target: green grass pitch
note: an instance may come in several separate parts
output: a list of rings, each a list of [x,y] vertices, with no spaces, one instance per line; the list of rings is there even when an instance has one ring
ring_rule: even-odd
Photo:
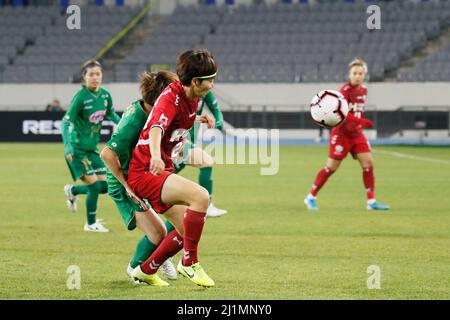
[[[219,207],[228,209],[230,213],[220,218],[208,219],[200,245],[200,260],[209,274],[216,282],[216,288],[203,289],[183,278],[172,282],[169,288],[155,288],[143,285],[135,286],[127,278],[125,270],[141,232],[127,232],[112,201],[106,196],[100,197],[98,215],[106,220],[110,234],[84,233],[84,198],[80,201],[77,213],[68,213],[62,186],[70,181],[69,172],[64,162],[62,144],[0,144],[0,269],[0,299],[293,299],[450,299],[450,148],[375,146],[375,151],[397,152],[421,158],[403,158],[384,153],[374,153],[378,200],[392,206],[390,213],[366,211],[361,172],[357,163],[348,158],[322,191],[318,197],[319,213],[305,211],[303,200],[317,172],[324,164],[327,153],[325,146],[281,146],[280,151],[280,170],[276,176],[261,176],[259,165],[216,165],[214,172],[214,202]],[[78,265],[81,271],[81,290],[69,290],[65,284],[69,276],[66,272],[70,265]],[[368,289],[367,281],[371,274],[366,271],[372,264],[380,268],[380,289]],[[189,167],[183,174],[196,181],[198,171]]]

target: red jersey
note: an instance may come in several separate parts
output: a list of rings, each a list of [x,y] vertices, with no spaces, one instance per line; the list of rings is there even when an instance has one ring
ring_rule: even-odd
[[[161,157],[165,164],[165,171],[173,171],[173,163],[172,159],[176,157],[183,147],[183,140],[188,134],[195,121],[199,98],[192,100],[188,99],[180,82],[179,81],[171,84],[163,91],[155,103],[155,105],[140,135],[138,143],[132,154],[132,158],[130,162],[130,173],[144,173],[149,171],[149,166],[151,158],[149,143],[149,133],[151,128],[158,127],[162,129],[161,152]]]
[[[353,113],[354,116],[358,118],[363,118],[364,114],[365,104],[367,93],[367,87],[363,85],[359,87],[351,87],[350,81],[342,86],[339,90],[344,96],[348,103],[349,108],[349,112]],[[348,119],[346,119],[341,125],[332,129],[332,134],[339,134],[344,135],[350,137],[354,137],[358,136],[362,134],[362,125]]]

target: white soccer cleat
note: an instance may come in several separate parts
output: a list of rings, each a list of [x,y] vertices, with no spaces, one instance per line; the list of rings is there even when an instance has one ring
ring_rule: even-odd
[[[207,210],[207,217],[218,217],[222,216],[227,213],[227,210],[220,209],[215,207],[211,202]]]
[[[172,280],[176,280],[177,278],[177,271],[173,263],[172,258],[168,258],[160,267],[159,269],[168,279]]]
[[[77,210],[77,196],[73,195],[71,190],[72,190],[73,185],[72,185],[69,184],[64,186],[64,193],[66,194],[67,198],[66,204],[67,204],[68,209],[72,212],[76,212]]]
[[[84,227],[84,231],[89,232],[94,232],[105,233],[109,232],[109,230],[103,226],[100,222],[97,221],[97,222],[91,225],[89,225],[86,223]]]
[[[127,269],[126,271],[128,276],[129,276],[131,281],[136,284],[141,284],[144,282],[141,282],[141,281],[134,278],[132,274],[134,270],[131,266],[129,262]]]

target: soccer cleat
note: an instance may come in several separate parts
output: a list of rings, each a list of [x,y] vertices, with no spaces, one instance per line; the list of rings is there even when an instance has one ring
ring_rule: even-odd
[[[307,196],[304,200],[304,202],[308,210],[315,211],[319,210],[319,208],[317,206],[316,199]]]
[[[196,284],[203,287],[213,287],[215,284],[213,280],[208,276],[202,267],[198,262],[189,266],[184,266],[183,267],[182,262],[181,259],[177,267],[177,270],[180,274],[189,279]]]
[[[66,202],[68,209],[72,212],[76,212],[77,210],[77,196],[73,195],[72,192],[72,187],[74,186],[69,184],[64,186],[64,191],[67,197],[67,201]]]
[[[132,268],[130,262],[127,267],[127,271],[126,269],[127,274],[130,278],[133,283],[137,284],[141,284],[144,283],[139,280],[135,280],[132,275],[132,273],[134,269]]]
[[[100,222],[97,221],[96,223],[89,225],[86,223],[84,227],[84,231],[91,232],[97,232],[104,233],[109,232],[109,230],[103,226]]]
[[[148,284],[148,285],[162,287],[169,286],[169,283],[168,283],[160,278],[156,273],[154,274],[147,274],[142,271],[140,266],[138,266],[132,271],[131,276],[132,278],[135,283],[139,282],[144,282]]]
[[[172,260],[172,258],[168,258],[159,268],[164,275],[169,279],[172,280],[176,280],[177,278],[177,272]]]
[[[368,203],[367,206],[367,210],[389,210],[390,208],[390,206],[388,205],[381,204],[375,201],[371,204]]]
[[[219,217],[227,213],[227,210],[220,209],[215,207],[211,202],[207,210],[207,217]]]

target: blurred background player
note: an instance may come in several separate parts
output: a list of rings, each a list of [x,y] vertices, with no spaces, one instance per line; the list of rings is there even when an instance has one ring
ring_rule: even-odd
[[[372,121],[363,118],[366,98],[367,94],[367,87],[362,85],[368,70],[367,65],[363,60],[355,59],[349,65],[349,82],[343,85],[339,90],[347,100],[349,107],[349,112],[346,120],[339,126],[332,129],[329,141],[329,156],[325,168],[319,172],[313,185],[310,192],[304,200],[305,204],[309,210],[318,210],[316,199],[317,194],[327,181],[330,176],[336,171],[349,152],[352,154],[353,158],[358,160],[361,166],[363,173],[363,182],[366,189],[368,210],[388,210],[389,206],[378,203],[375,198],[375,192],[374,161],[371,152],[371,147],[362,130],[363,127],[368,128],[373,127]]]
[[[83,65],[82,72],[84,83],[82,87],[75,95],[62,121],[62,134],[65,158],[74,182],[79,178],[85,185],[73,185],[69,184],[64,187],[64,191],[67,197],[67,205],[70,211],[77,211],[77,195],[86,193],[86,214],[87,220],[83,230],[94,232],[109,232],[96,218],[98,195],[107,193],[106,174],[106,168],[99,155],[97,145],[100,140],[100,133],[102,125],[102,121],[106,118],[117,124],[120,118],[114,110],[111,96],[108,91],[101,87],[102,81],[102,68],[99,62],[90,59]]]
[[[217,67],[213,57],[207,50],[189,50],[184,52],[177,58],[176,69],[180,81],[174,82],[165,89],[157,100],[151,114],[140,135],[138,143],[133,153],[129,168],[128,183],[137,196],[148,201],[156,212],[163,214],[176,228],[165,237],[158,247],[147,260],[133,270],[132,276],[136,279],[150,284],[154,284],[154,278],[159,267],[163,262],[183,248],[184,254],[177,267],[178,272],[200,286],[211,287],[215,285],[213,280],[208,276],[199,262],[198,255],[198,247],[206,217],[206,213],[209,203],[209,196],[207,190],[193,182],[173,173],[173,159],[178,157],[184,145],[183,141],[196,121],[199,98],[204,98],[212,88],[217,71]],[[203,115],[199,119],[208,123],[208,127],[214,127],[214,122],[210,117]],[[177,240],[182,236],[183,241]]]
[[[134,256],[127,268],[127,274],[131,277],[133,269],[146,260],[153,252],[164,237],[175,229],[169,221],[163,222],[153,209],[149,208],[147,204],[134,194],[128,185],[126,180],[131,154],[138,141],[139,135],[151,111],[156,100],[163,90],[171,83],[178,80],[177,76],[173,73],[168,71],[161,71],[157,73],[144,72],[140,78],[140,90],[142,95],[141,99],[133,102],[124,112],[117,130],[106,144],[100,155],[108,169],[107,174],[108,193],[115,203],[123,219],[128,230],[133,230],[137,227],[144,233],[144,237],[138,242]],[[176,270],[170,258],[160,266],[162,272],[170,279],[174,281],[177,277]],[[154,285],[160,285],[165,283],[158,277],[154,277]]]
[[[200,123],[196,122],[189,133],[189,139],[186,139],[185,144],[180,161],[174,161],[174,173],[178,173],[183,170],[186,165],[189,165],[200,169],[198,183],[208,191],[210,200],[207,212],[207,217],[218,217],[227,213],[227,211],[214,206],[212,199],[213,186],[212,173],[214,162],[211,156],[203,150],[195,145],[200,127]],[[211,91],[204,98],[200,100],[200,106],[197,115],[201,116],[206,105],[215,118],[215,128],[222,130],[223,128],[223,115],[218,106],[217,99]]]

